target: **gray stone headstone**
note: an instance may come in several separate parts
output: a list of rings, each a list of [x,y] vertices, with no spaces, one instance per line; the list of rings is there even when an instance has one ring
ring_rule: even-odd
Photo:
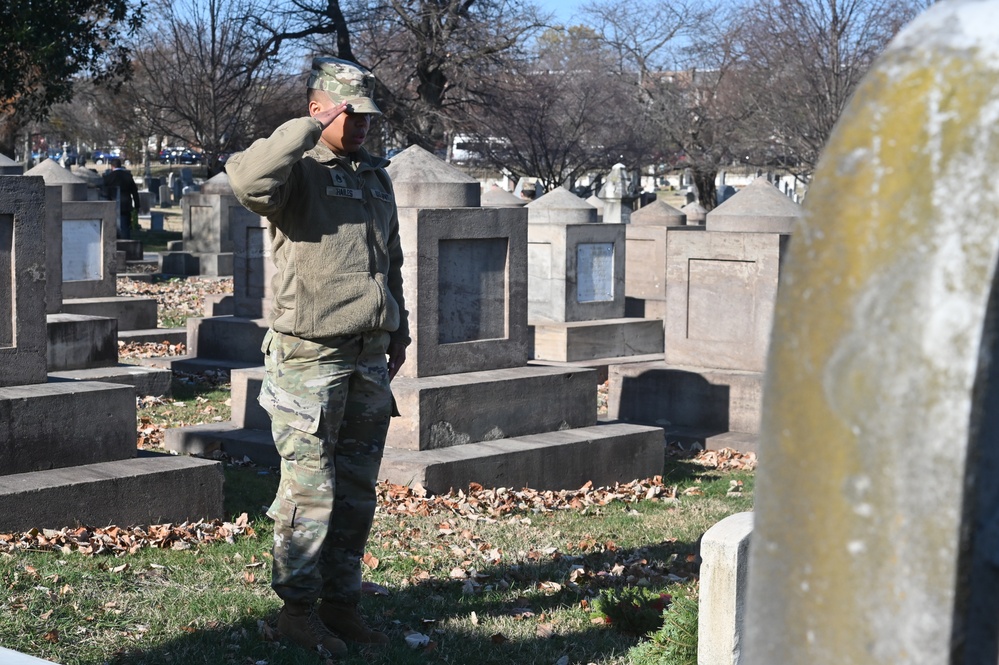
[[[630,219],[632,225],[665,226],[679,226],[687,224],[687,215],[680,210],[658,199],[632,213]]]
[[[41,176],[47,185],[58,186],[62,187],[62,195],[63,201],[86,201],[89,197],[88,191],[89,187],[87,181],[74,174],[54,160],[46,159],[24,173],[26,175]]]
[[[477,180],[467,175],[462,171],[443,161],[421,147],[414,145],[397,154],[386,169],[392,180],[397,207],[451,208],[462,207],[479,207],[481,200],[480,186]]]
[[[481,207],[522,207],[526,205],[527,201],[519,197],[497,185],[493,184],[481,195]]]
[[[558,187],[526,205],[529,224],[567,224],[598,223],[597,209],[582,199],[563,187]]]
[[[0,175],[22,175],[24,171],[24,164],[15,161],[5,155],[0,154]]]
[[[45,242],[38,242],[45,232],[45,185],[42,178],[26,176],[0,177],[0,387],[44,383],[46,379],[46,356],[47,336],[45,326],[46,273]]]
[[[794,224],[801,215],[801,207],[783,194],[764,177],[756,179],[749,185],[706,215],[706,227],[708,231],[764,232],[790,233]]]

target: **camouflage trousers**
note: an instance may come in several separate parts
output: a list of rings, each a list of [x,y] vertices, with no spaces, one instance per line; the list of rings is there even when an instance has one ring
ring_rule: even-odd
[[[381,331],[315,341],[306,340],[269,330],[263,344],[266,374],[258,401],[271,416],[273,437],[282,460],[278,493],[267,514],[274,522],[274,535],[272,588],[285,602],[313,602],[318,598],[344,603],[357,603],[360,597],[361,573],[360,565],[375,511],[377,477],[393,406],[386,363],[389,334]]]

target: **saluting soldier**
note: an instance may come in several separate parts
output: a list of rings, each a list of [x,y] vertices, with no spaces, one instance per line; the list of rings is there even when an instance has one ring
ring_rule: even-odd
[[[402,261],[397,210],[385,160],[363,150],[373,114],[381,113],[373,100],[373,74],[354,63],[330,57],[316,57],[308,81],[308,116],[291,120],[228,161],[226,168],[235,194],[244,206],[268,219],[276,270],[270,326],[263,343],[266,373],[259,401],[271,416],[273,437],[282,459],[279,491],[267,514],[274,520],[273,589],[284,602],[278,618],[278,631],[296,643],[336,657],[348,651],[344,642],[385,643],[388,636],[368,627],[357,610],[361,589],[361,560],[372,523],[376,500],[376,481],[394,404],[389,383],[404,362],[410,339],[403,296]]]

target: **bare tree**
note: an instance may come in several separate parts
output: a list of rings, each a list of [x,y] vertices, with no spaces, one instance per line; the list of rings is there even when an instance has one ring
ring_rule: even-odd
[[[715,202],[715,177],[720,168],[732,162],[740,149],[743,125],[750,111],[744,102],[739,65],[720,5],[693,0],[650,0],[638,5],[626,0],[600,0],[586,5],[586,11],[602,40],[616,55],[616,69],[622,79],[630,81],[629,97],[633,102],[634,124],[644,136],[650,158],[670,168],[690,168],[701,203],[710,209]]]
[[[132,103],[126,107],[146,129],[144,135],[165,135],[200,146],[207,157],[210,173],[218,170],[218,158],[221,153],[243,146],[256,131],[252,125],[261,107],[273,97],[286,92],[274,74],[276,63],[273,41],[254,28],[252,17],[259,14],[259,9],[247,0],[182,0],[178,2],[163,0],[153,14],[156,18],[147,25],[135,54],[136,74],[127,88]]]
[[[379,81],[379,100],[392,131],[406,144],[418,144],[432,151],[447,147],[452,133],[461,130],[477,107],[491,103],[502,76],[526,57],[522,47],[547,19],[530,0],[389,0],[374,7],[355,33],[358,51],[364,53],[364,63],[373,69]]]
[[[537,177],[546,191],[561,185],[573,187],[576,180],[586,173],[595,170],[606,171],[618,161],[634,163],[636,154],[642,150],[642,143],[633,121],[634,109],[630,103],[632,82],[622,78],[613,66],[614,53],[605,48],[598,36],[589,28],[575,27],[567,30],[549,30],[540,41],[537,57],[524,67],[511,70],[494,80],[494,101],[476,116],[475,141],[486,162],[517,176]]]
[[[876,58],[899,29],[929,3],[920,0],[753,0],[736,29],[742,64],[750,78],[755,107],[753,130],[756,153],[779,162],[806,178],[810,174],[831,131],[853,92]]]

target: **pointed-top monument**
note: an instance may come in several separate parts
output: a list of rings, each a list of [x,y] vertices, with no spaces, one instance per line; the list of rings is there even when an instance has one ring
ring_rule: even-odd
[[[224,171],[221,172],[207,180],[201,187],[200,193],[205,194],[228,195],[234,195],[227,173]]]
[[[529,212],[528,222],[533,223],[575,224],[582,223],[598,223],[597,209],[582,199],[563,187],[557,187],[536,200],[528,203],[526,207]]]
[[[465,207],[479,207],[482,198],[478,181],[419,146],[413,145],[397,154],[386,169],[391,178],[398,207],[442,208]]]
[[[680,210],[658,199],[632,213],[630,219],[632,224],[654,226],[678,226],[687,224],[687,215]]]
[[[501,207],[505,208],[514,207],[522,207],[526,205],[527,201],[518,197],[496,184],[494,184],[481,195],[481,203],[482,207]]]
[[[708,211],[695,199],[680,208],[681,212],[686,215],[687,225],[705,225],[707,213]]]
[[[16,162],[0,152],[0,175],[22,175],[24,170],[23,164]]]
[[[62,201],[84,201],[88,199],[88,185],[87,181],[71,172],[52,159],[45,159],[37,165],[26,171],[24,175],[31,176],[41,176],[47,186],[62,186]]]
[[[790,233],[794,223],[801,215],[801,206],[795,203],[769,182],[766,177],[761,176],[713,210],[707,213],[706,228],[710,231]]]

